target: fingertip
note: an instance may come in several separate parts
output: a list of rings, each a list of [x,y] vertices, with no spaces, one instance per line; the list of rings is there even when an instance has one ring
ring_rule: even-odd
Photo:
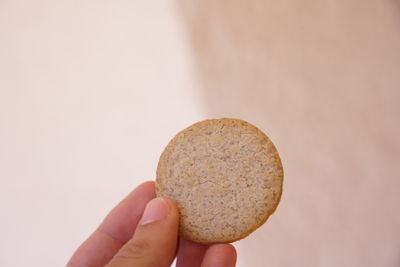
[[[134,191],[139,190],[144,190],[154,192],[155,195],[155,182],[150,180],[148,181],[146,181],[142,183],[138,186],[137,187]]]
[[[237,252],[235,247],[231,244],[224,244],[225,246],[224,251],[225,249],[225,252],[228,256],[229,257],[234,260],[233,267],[236,263],[237,257]]]
[[[159,197],[163,199],[169,206],[170,207],[177,210],[177,207],[176,202],[174,199],[164,196],[157,196],[156,192],[155,188],[156,189],[155,181],[149,180],[150,181],[146,181],[139,185],[136,190],[151,192],[153,193],[154,197],[155,198]]]
[[[234,267],[236,264],[237,255],[236,250],[234,246],[230,244],[214,244],[209,247],[204,257],[204,259],[201,266],[204,267]]]
[[[211,246],[211,248],[215,254],[223,255],[230,258],[234,258],[236,261],[237,255],[236,250],[234,246],[231,244],[215,244]]]

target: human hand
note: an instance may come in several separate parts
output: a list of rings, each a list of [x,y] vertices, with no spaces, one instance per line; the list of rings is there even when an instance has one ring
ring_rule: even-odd
[[[177,257],[177,267],[226,267],[235,266],[236,260],[236,250],[231,244],[223,244],[203,245],[188,241],[182,238],[178,239],[178,230],[179,214],[175,202],[168,198],[155,198],[154,182],[145,182],[139,186],[115,207],[107,216],[101,224],[92,234],[74,253],[67,265],[69,267],[78,266],[100,266],[119,267],[132,266],[159,267],[170,266],[175,257]]]

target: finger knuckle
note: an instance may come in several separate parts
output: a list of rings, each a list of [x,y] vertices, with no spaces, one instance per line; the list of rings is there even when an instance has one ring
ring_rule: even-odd
[[[151,250],[151,246],[149,244],[146,240],[132,240],[125,244],[122,250],[118,253],[117,253],[116,257],[126,258],[135,259],[139,259],[144,258],[148,255],[150,250]]]

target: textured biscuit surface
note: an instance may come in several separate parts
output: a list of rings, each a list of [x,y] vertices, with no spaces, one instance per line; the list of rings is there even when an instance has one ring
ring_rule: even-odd
[[[190,240],[201,243],[217,243],[232,242],[245,237],[265,222],[274,211],[278,205],[282,191],[283,171],[280,159],[276,148],[266,135],[254,126],[242,120],[225,118],[201,121],[179,132],[169,143],[163,152],[158,163],[156,185],[156,192],[158,196],[166,196],[176,200],[180,213],[180,235]]]

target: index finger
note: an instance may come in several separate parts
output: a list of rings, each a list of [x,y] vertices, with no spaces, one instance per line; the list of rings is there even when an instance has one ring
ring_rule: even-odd
[[[111,211],[97,229],[92,234],[75,252],[66,266],[103,266],[108,263],[120,248],[131,238],[142,215],[145,207],[148,202],[155,197],[154,182],[150,181],[142,184],[134,190]]]

